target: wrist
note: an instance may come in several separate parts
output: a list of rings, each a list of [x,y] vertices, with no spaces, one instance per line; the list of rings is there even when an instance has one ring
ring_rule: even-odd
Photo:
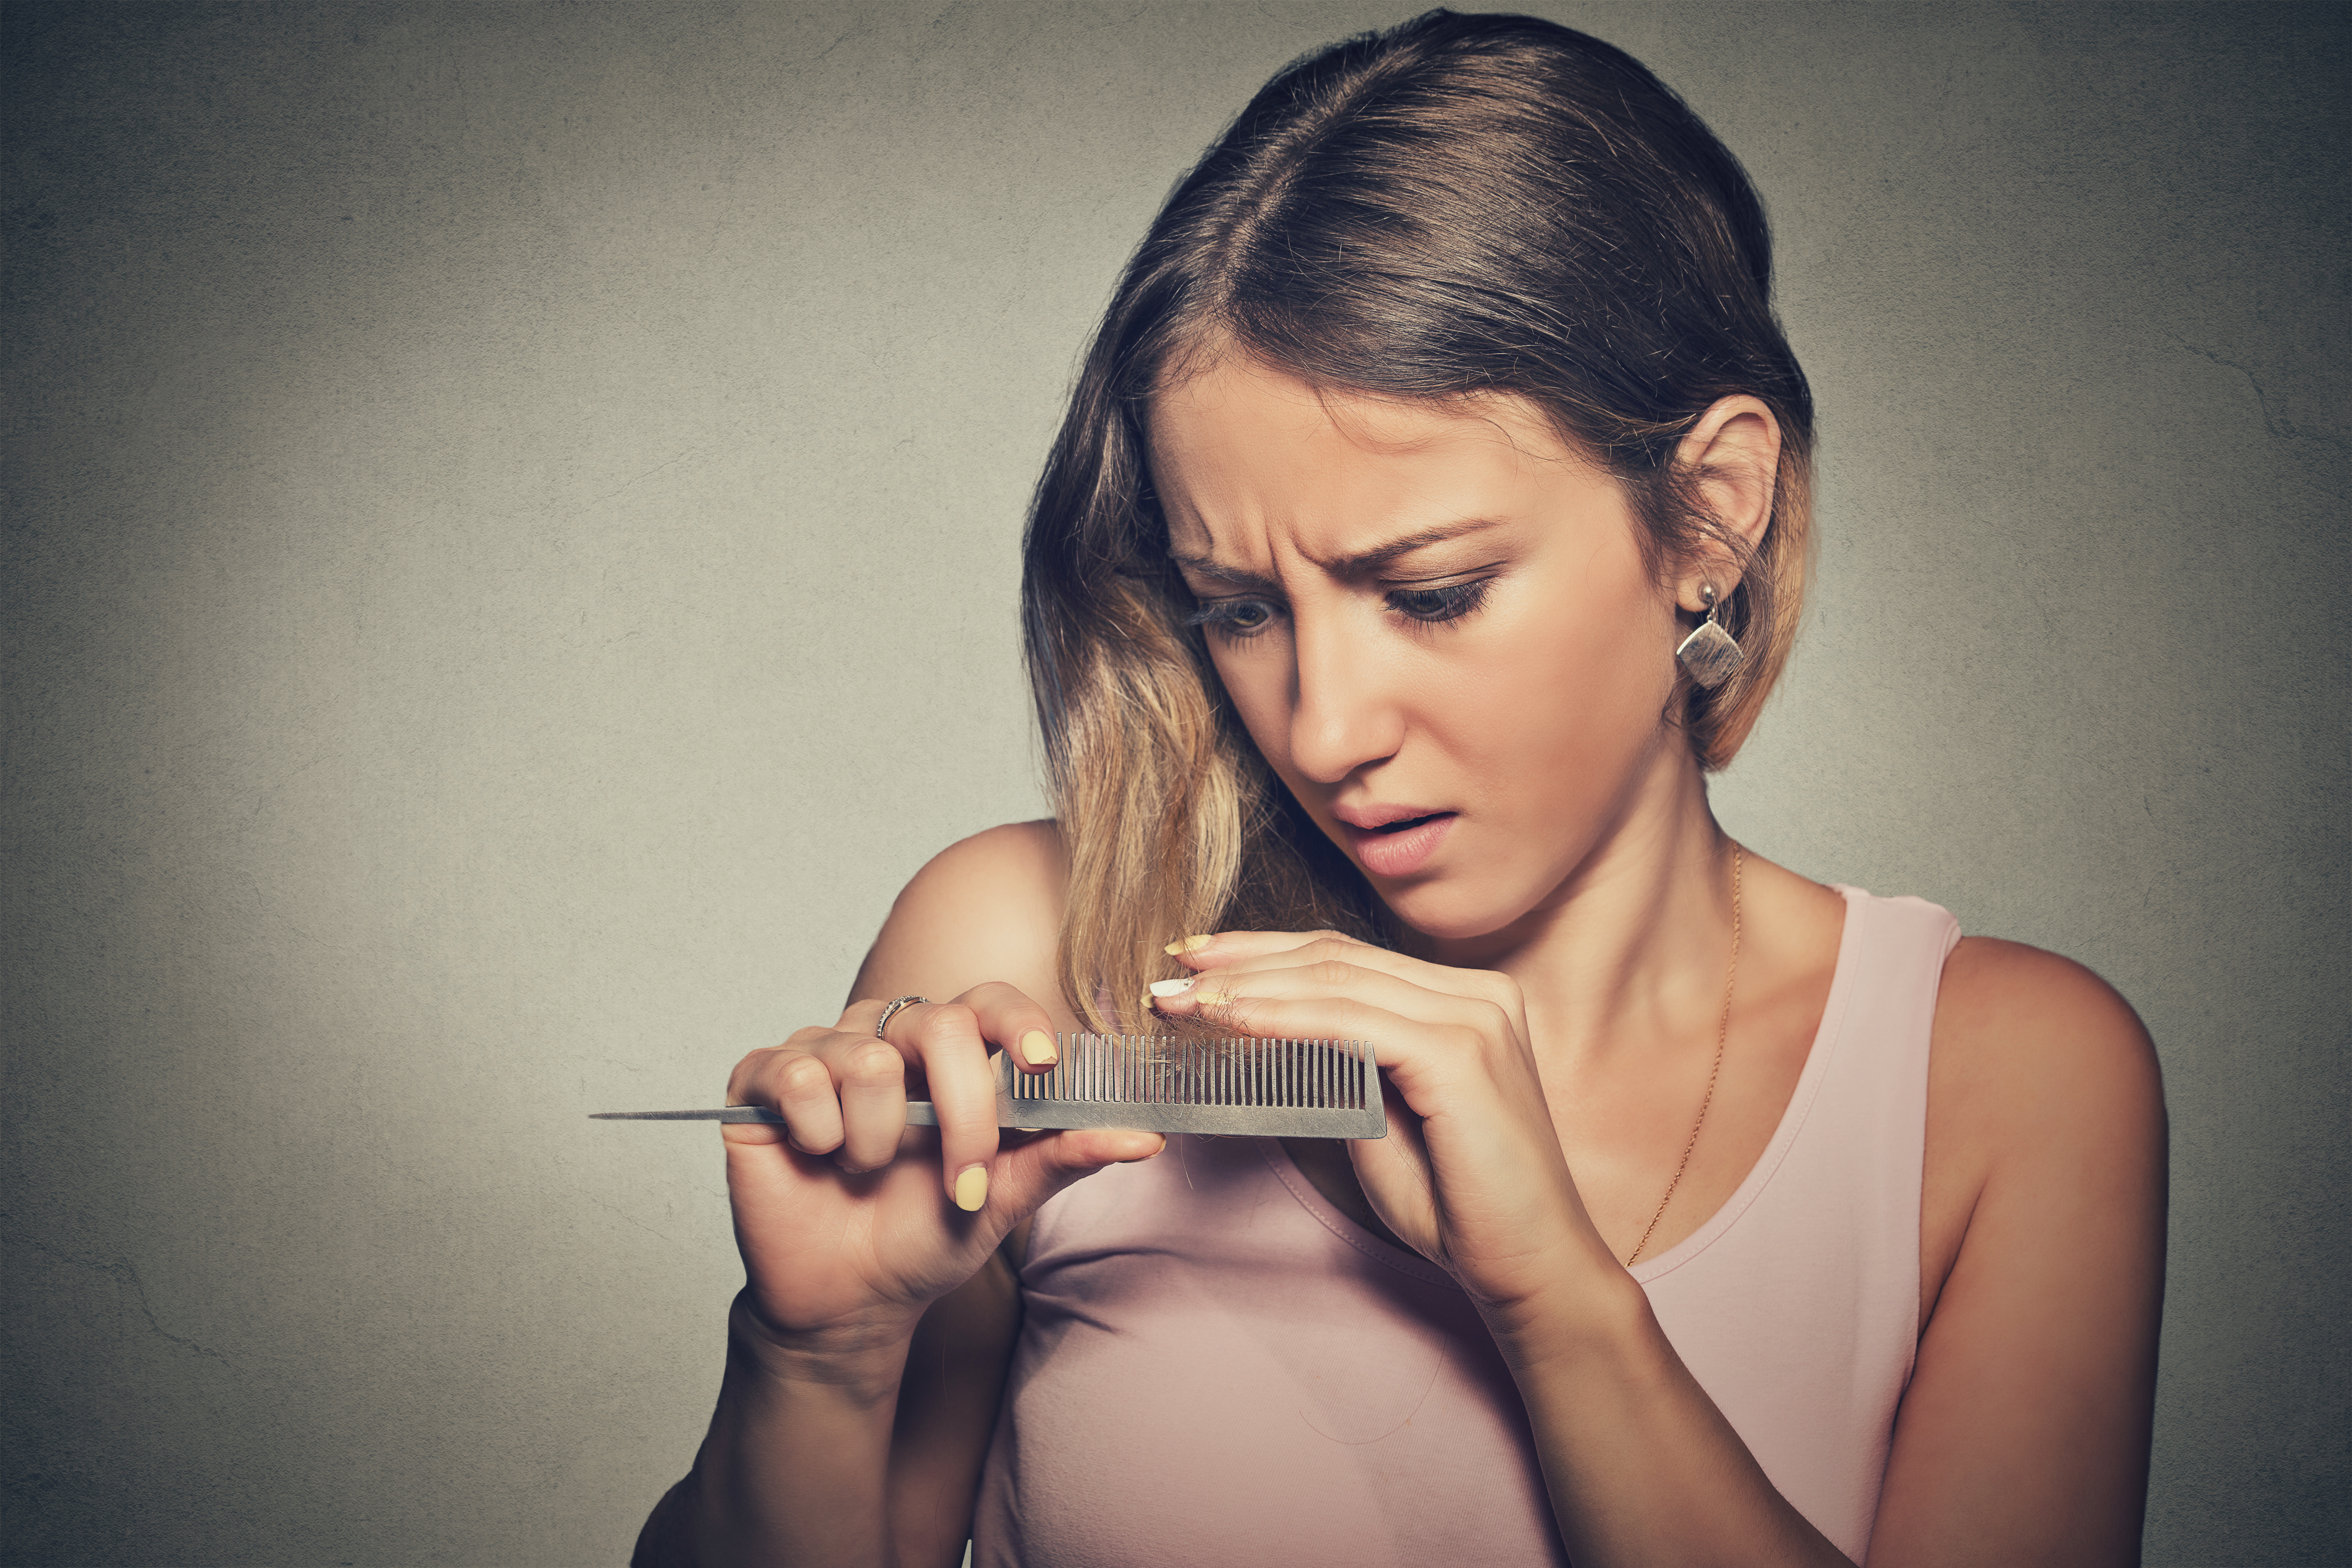
[[[761,1383],[812,1389],[829,1389],[858,1405],[894,1399],[918,1319],[898,1312],[878,1313],[812,1331],[787,1331],[777,1329],[761,1317],[746,1289],[735,1297],[729,1314],[729,1357],[730,1365]]]
[[[1479,1303],[1482,1315],[1506,1361],[1522,1376],[1541,1368],[1559,1366],[1586,1369],[1603,1364],[1627,1372],[1644,1364],[1662,1335],[1643,1289],[1613,1258],[1604,1254],[1551,1271],[1540,1286],[1509,1300]]]

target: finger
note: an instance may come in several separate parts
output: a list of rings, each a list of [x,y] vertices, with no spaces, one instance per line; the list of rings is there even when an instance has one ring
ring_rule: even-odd
[[[1008,1148],[996,1162],[996,1180],[989,1203],[992,1213],[1001,1205],[1007,1215],[1006,1229],[1071,1184],[1114,1163],[1129,1163],[1154,1157],[1166,1147],[1166,1139],[1159,1133],[1119,1130],[1084,1130],[1044,1133]]]
[[[1524,1007],[1517,983],[1507,974],[1435,963],[1328,931],[1315,933],[1239,933],[1244,935],[1279,934],[1284,944],[1248,952],[1247,944],[1236,943],[1230,953],[1222,944],[1199,950],[1208,960],[1195,964],[1195,977],[1205,979],[1215,972],[1250,973],[1334,961],[1388,974],[1431,990],[1492,1002],[1517,1016]],[[1173,994],[1177,988],[1171,985],[1158,994]]]
[[[862,1038],[842,1032],[819,1051],[833,1070],[837,1086],[844,1132],[836,1162],[844,1170],[856,1173],[880,1169],[896,1158],[906,1124],[906,1057],[895,1043],[870,1035]]]
[[[785,1119],[782,1128],[749,1124],[727,1124],[724,1136],[732,1143],[787,1142],[805,1153],[823,1155],[841,1146],[844,1131],[834,1073],[821,1052],[834,1032],[813,1028],[801,1031],[783,1046],[751,1053],[731,1074],[726,1101],[730,1105],[754,1105],[776,1110]]]
[[[989,982],[967,990],[954,1000],[975,1013],[982,1038],[1003,1048],[1013,1064],[1024,1072],[1043,1073],[1059,1061],[1053,1016],[1025,993],[1007,983]]]
[[[1165,945],[1164,952],[1178,962],[1195,971],[1220,966],[1242,959],[1283,952],[1325,939],[1359,945],[1366,945],[1334,931],[1300,932],[1233,931],[1186,936]]]
[[[1156,1010],[1171,1016],[1188,1016],[1263,1037],[1271,1037],[1262,1025],[1266,1002],[1280,1001],[1335,1008],[1341,1003],[1362,1005],[1394,1019],[1486,1030],[1501,1040],[1516,1038],[1508,1013],[1489,999],[1430,988],[1404,977],[1333,955],[1305,962],[1263,967],[1219,969],[1186,981],[1161,983],[1167,989],[1153,998]],[[1366,955],[1378,951],[1359,945],[1354,951]]]
[[[978,1211],[986,1201],[992,1161],[998,1151],[997,1103],[994,1073],[978,1011],[961,1002],[916,1004],[898,1010],[888,1022],[887,1040],[876,1042],[921,1065],[939,1123],[943,1178],[950,1199],[966,1211]],[[903,1128],[903,1074],[898,1112]]]
[[[1387,1136],[1375,1140],[1353,1140],[1346,1145],[1350,1163],[1369,1203],[1392,1233],[1440,1267],[1447,1267],[1438,1217],[1443,1211],[1433,1180],[1423,1124],[1392,1083],[1383,1082]]]

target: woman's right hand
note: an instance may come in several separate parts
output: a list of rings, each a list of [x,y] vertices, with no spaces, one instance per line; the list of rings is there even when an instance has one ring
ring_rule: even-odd
[[[1045,1009],[1012,985],[990,982],[945,1003],[915,1003],[895,1012],[882,1038],[875,1035],[882,1001],[854,1001],[835,1026],[801,1029],[781,1046],[747,1055],[730,1076],[727,1103],[768,1107],[782,1114],[785,1124],[722,1123],[735,1231],[748,1276],[746,1303],[756,1326],[782,1347],[822,1352],[872,1348],[908,1337],[928,1305],[975,1275],[1010,1231],[1065,1185],[1109,1163],[1150,1158],[1165,1145],[1159,1133],[1109,1131],[1055,1131],[1000,1142],[990,1042],[1005,1047],[1018,1071],[1042,1071],[1053,1065],[1053,1020]],[[909,1073],[919,1074],[940,1122],[937,1131],[906,1124]]]

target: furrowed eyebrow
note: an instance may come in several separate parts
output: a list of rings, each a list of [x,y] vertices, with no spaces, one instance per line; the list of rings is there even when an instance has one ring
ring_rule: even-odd
[[[1222,565],[1208,558],[1171,553],[1171,559],[1178,565],[1194,575],[1210,578],[1237,587],[1272,590],[1279,586],[1271,580],[1256,574]]]
[[[1332,570],[1343,575],[1366,575],[1415,551],[1496,526],[1505,520],[1495,518],[1472,518],[1426,530],[1327,564]]]
[[[1366,576],[1413,552],[1496,526],[1505,520],[1496,518],[1474,518],[1423,531],[1335,561],[1318,563],[1339,576]],[[1178,565],[1196,574],[1243,587],[1271,589],[1279,585],[1260,574],[1220,564],[1210,558],[1172,553],[1171,559]]]

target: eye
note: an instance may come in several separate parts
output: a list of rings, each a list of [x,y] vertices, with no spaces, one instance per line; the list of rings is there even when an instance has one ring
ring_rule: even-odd
[[[1228,637],[1244,638],[1256,635],[1272,623],[1277,612],[1275,606],[1263,599],[1246,598],[1225,598],[1202,601],[1184,620],[1187,626],[1208,626]]]
[[[1390,607],[1412,619],[1425,624],[1441,624],[1460,619],[1475,612],[1481,605],[1492,583],[1491,577],[1428,587],[1402,588],[1391,591],[1385,598]]]

